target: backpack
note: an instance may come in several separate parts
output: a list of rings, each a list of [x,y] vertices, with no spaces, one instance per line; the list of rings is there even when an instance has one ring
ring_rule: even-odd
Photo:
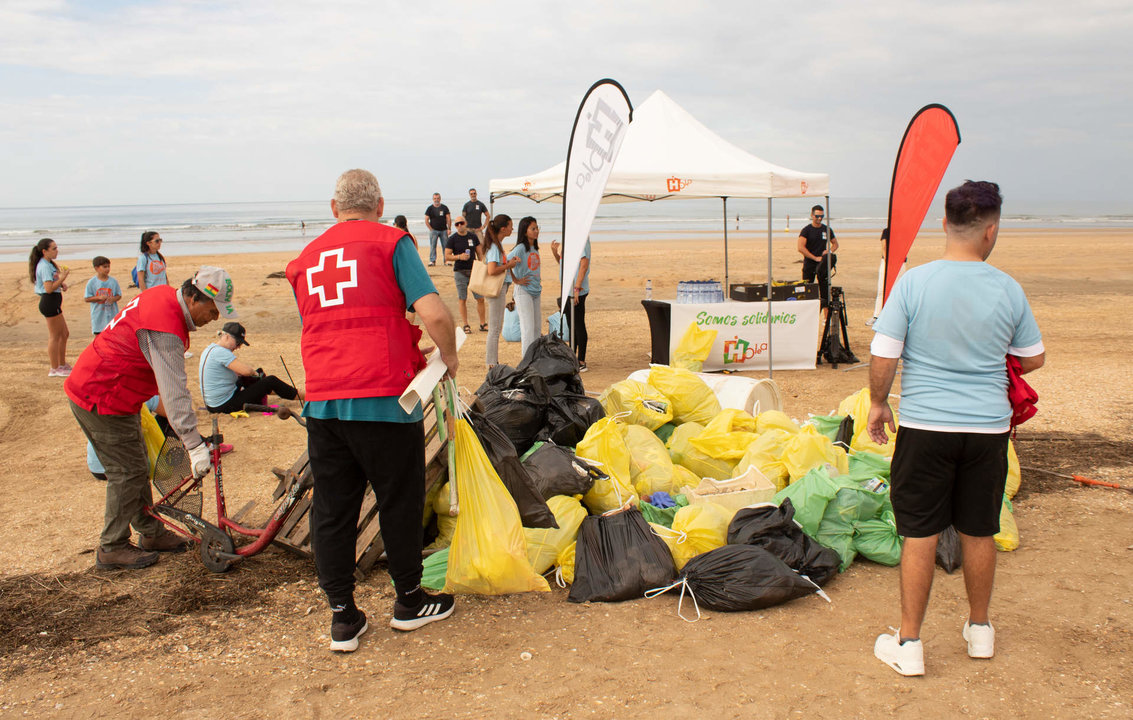
[[[1007,355],[1006,360],[1006,366],[1008,378],[1008,399],[1012,408],[1011,428],[1013,435],[1017,426],[1027,421],[1037,413],[1037,406],[1038,394],[1023,378],[1021,372],[1021,363],[1018,357]]]

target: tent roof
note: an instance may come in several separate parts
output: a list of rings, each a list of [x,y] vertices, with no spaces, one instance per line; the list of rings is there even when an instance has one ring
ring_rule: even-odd
[[[603,202],[651,201],[668,198],[736,197],[751,198],[821,197],[829,194],[829,174],[796,171],[769,163],[731,144],[707,128],[658,89],[634,111],[633,118],[606,187]],[[541,172],[514,178],[490,180],[489,190],[493,198],[521,195],[537,202],[562,200],[565,166],[563,162]]]

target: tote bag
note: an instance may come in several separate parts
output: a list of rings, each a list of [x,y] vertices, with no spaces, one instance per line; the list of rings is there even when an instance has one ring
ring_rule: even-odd
[[[492,275],[487,272],[487,264],[478,260],[474,260],[468,287],[471,291],[488,298],[494,298],[499,297],[507,272]]]

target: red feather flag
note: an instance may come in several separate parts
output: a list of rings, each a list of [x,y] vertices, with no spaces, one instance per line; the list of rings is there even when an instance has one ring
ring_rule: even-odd
[[[944,174],[960,141],[960,135],[955,118],[949,109],[939,104],[930,104],[919,110],[914,116],[906,130],[896,160],[891,189],[888,222],[889,235],[886,245],[886,273],[883,297],[886,301],[922,224]]]

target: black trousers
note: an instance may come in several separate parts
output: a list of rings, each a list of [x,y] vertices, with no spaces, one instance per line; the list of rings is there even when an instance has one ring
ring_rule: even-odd
[[[829,287],[828,289],[829,277],[826,261],[818,262],[805,257],[803,261],[802,278],[805,283],[811,283],[816,281],[816,276],[819,287],[821,307],[827,307],[829,299]],[[831,255],[830,262],[830,266],[831,270],[836,269],[837,255]]]
[[[284,399],[291,400],[297,398],[297,390],[273,375],[261,377],[248,377],[242,376],[237,379],[238,390],[231,398],[221,405],[216,407],[206,406],[210,413],[227,413],[241,411],[245,403],[259,404],[268,395],[273,393]]]
[[[571,332],[571,345],[580,363],[585,363],[588,336],[585,321],[585,303],[588,295],[579,295],[578,301],[573,308],[574,321],[578,328],[572,327],[571,321],[572,311],[569,303],[565,314],[567,325]]]
[[[310,518],[312,542],[319,583],[332,606],[350,603],[353,599],[355,554],[359,516],[366,484],[373,488],[379,510],[379,520],[391,576],[399,595],[410,592],[419,586],[422,576],[423,518],[425,479],[423,422],[409,423],[327,420],[308,418],[308,452],[314,478],[314,486]]]

